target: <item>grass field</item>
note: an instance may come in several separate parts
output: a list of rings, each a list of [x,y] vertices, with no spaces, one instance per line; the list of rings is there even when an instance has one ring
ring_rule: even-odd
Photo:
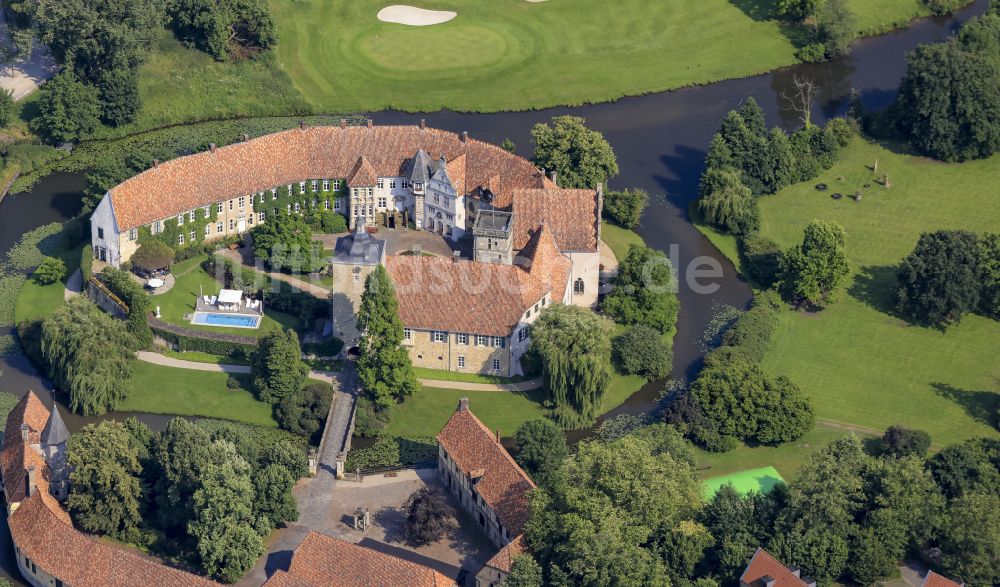
[[[64,295],[66,282],[69,278],[80,266],[81,247],[63,248],[54,252],[53,256],[60,258],[65,262],[67,271],[64,279],[51,284],[44,285],[39,283],[32,277],[27,280],[18,295],[15,304],[15,322],[19,323],[26,320],[32,321],[43,319],[55,312],[64,305]]]
[[[631,230],[625,229],[608,222],[603,222],[601,230],[601,240],[612,250],[619,262],[624,258],[628,251],[630,245],[635,244],[640,246],[644,245],[644,241],[638,234]]]
[[[516,110],[602,101],[756,74],[796,62],[795,49],[780,23],[770,19],[774,0],[755,2],[744,0],[618,0],[555,0],[533,3],[522,0],[425,0],[421,8],[456,11],[459,16],[447,23],[422,28],[377,21],[376,14],[387,3],[375,0],[293,2],[289,0],[270,0],[278,31],[278,63],[308,102],[319,111],[374,111],[386,109],[431,111],[446,108],[469,111]],[[857,15],[859,32],[885,30],[928,12],[921,0],[848,0]]]
[[[818,423],[812,430],[799,440],[776,446],[765,446],[751,447],[744,445],[725,453],[713,453],[696,448],[699,471],[703,480],[727,475],[748,469],[773,466],[785,480],[792,481],[808,455],[820,448],[850,433],[842,428]],[[864,433],[857,435],[862,438],[872,438]]]
[[[229,374],[170,368],[137,361],[132,380],[132,388],[128,396],[118,407],[118,411],[131,411],[188,416],[200,416],[231,420],[271,427],[277,426],[273,419],[271,405],[258,401],[248,389],[248,376],[236,376],[244,387],[240,389],[229,389],[226,384]]]
[[[414,367],[417,378],[441,381],[461,382],[483,384],[506,384],[519,382],[529,380],[527,376],[504,377],[492,375],[486,375],[475,373],[462,373],[437,369]]]
[[[998,437],[996,415],[1000,400],[1000,323],[972,315],[945,332],[913,326],[893,316],[891,294],[899,261],[912,250],[921,232],[948,228],[1000,232],[1000,222],[993,199],[987,195],[1000,181],[1000,157],[961,164],[948,164],[897,154],[858,138],[843,154],[837,165],[814,181],[790,187],[762,201],[762,233],[785,247],[800,242],[803,226],[813,218],[836,220],[847,229],[849,253],[857,270],[841,300],[816,314],[786,311],[763,364],[768,371],[790,377],[812,399],[819,421],[845,423],[878,431],[897,423],[929,431],[936,448],[977,435]],[[865,191],[860,203],[847,198],[837,201],[813,188],[818,182],[826,182],[832,191],[852,193],[857,189]],[[891,190],[871,182],[873,174],[867,167],[877,159],[879,172],[889,173]]]
[[[263,320],[259,329],[239,328],[226,328],[206,325],[192,324],[184,319],[184,315],[194,311],[196,299],[203,291],[205,295],[216,295],[222,286],[199,266],[207,257],[200,256],[174,265],[171,270],[177,281],[171,290],[163,294],[152,297],[152,307],[159,306],[163,321],[190,329],[243,336],[259,336],[268,331],[282,327],[296,329],[300,327],[300,320],[296,317],[265,308]]]

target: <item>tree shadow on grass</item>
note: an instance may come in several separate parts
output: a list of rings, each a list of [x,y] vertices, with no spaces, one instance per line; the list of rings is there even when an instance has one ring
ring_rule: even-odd
[[[771,20],[775,13],[775,0],[731,0],[731,3],[742,11],[747,16],[755,21],[764,21]]]
[[[796,48],[800,48],[814,41],[815,34],[813,30],[799,22],[793,22],[785,20],[780,20],[777,14],[775,0],[730,0],[731,4],[738,8],[749,18],[757,22],[772,21],[778,21],[781,32]]]
[[[873,266],[861,267],[854,276],[854,281],[848,289],[849,295],[877,311],[896,317],[894,293],[898,268],[898,266]]]
[[[993,428],[998,428],[998,409],[1000,409],[1000,394],[990,391],[972,391],[959,388],[949,384],[939,382],[930,384],[937,394],[956,403],[963,408],[970,417]]]

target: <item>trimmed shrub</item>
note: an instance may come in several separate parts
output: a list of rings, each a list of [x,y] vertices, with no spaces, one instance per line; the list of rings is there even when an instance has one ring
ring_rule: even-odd
[[[151,304],[150,298],[143,289],[142,285],[132,279],[128,272],[111,267],[106,267],[101,273],[99,279],[110,291],[127,305],[129,310],[126,322],[127,328],[134,338],[134,345],[136,349],[148,348],[152,343],[152,333],[147,320]]]
[[[244,344],[228,341],[203,338],[178,334],[155,326],[151,326],[152,332],[168,342],[177,346],[178,351],[197,351],[223,357],[229,357],[237,359],[250,360],[256,349],[256,345]]]
[[[376,437],[388,425],[390,417],[389,410],[385,410],[379,409],[368,397],[360,396],[357,401],[356,407],[355,424],[354,434],[360,437]]]
[[[433,462],[437,457],[438,450],[436,440],[429,438],[411,438],[384,436],[378,436],[372,446],[350,451],[345,467],[349,471],[355,471],[358,467],[362,470],[386,467],[407,466],[416,464]]]
[[[61,259],[53,257],[45,257],[33,274],[34,279],[40,284],[45,285],[56,283],[64,278],[67,270],[65,264]]]
[[[84,246],[81,252],[80,271],[81,269],[82,280],[85,285],[91,278],[93,271],[93,262],[94,260],[92,246],[88,244]]]
[[[751,360],[758,363],[762,360],[768,348],[772,336],[778,322],[778,318],[782,305],[779,297],[774,291],[767,291],[760,294],[755,297],[752,308],[737,319],[735,323],[725,332],[722,338],[723,346],[739,348],[741,354]]]

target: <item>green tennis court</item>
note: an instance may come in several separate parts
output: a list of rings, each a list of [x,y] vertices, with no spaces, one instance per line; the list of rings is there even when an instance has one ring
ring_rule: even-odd
[[[745,495],[751,492],[766,493],[779,483],[784,483],[784,480],[778,471],[772,466],[742,471],[728,475],[708,479],[704,481],[703,497],[710,499],[723,485],[730,484],[741,494]]]

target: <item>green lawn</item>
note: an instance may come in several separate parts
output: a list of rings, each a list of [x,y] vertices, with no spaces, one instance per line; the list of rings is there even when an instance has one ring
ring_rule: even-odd
[[[265,305],[263,321],[259,329],[230,328],[193,324],[184,319],[184,315],[194,311],[196,299],[203,291],[205,295],[217,295],[222,286],[210,275],[200,268],[200,264],[208,257],[200,256],[174,265],[170,270],[176,279],[176,283],[172,289],[166,293],[152,297],[152,307],[160,306],[161,320],[194,330],[231,334],[242,336],[259,336],[268,331],[282,327],[296,329],[301,326],[300,320],[296,317],[273,310],[269,310]]]
[[[716,231],[711,227],[703,223],[702,218],[697,209],[696,202],[692,202],[689,211],[693,226],[700,232],[724,255],[733,263],[737,271],[742,272],[742,265],[739,253],[738,243],[736,237],[730,234],[723,234]]]
[[[275,426],[270,405],[256,400],[248,388],[248,376],[236,376],[243,384],[243,389],[230,389],[226,386],[229,375],[224,373],[208,372],[171,368],[137,361],[132,382],[132,388],[128,396],[118,407],[118,411],[134,411],[185,416],[199,416],[231,420],[271,427]]]
[[[728,475],[744,470],[771,466],[775,467],[782,477],[788,481],[793,479],[809,454],[831,442],[846,436],[849,432],[841,428],[819,424],[799,440],[777,446],[765,446],[751,447],[744,445],[725,453],[713,453],[696,448],[701,478],[708,479]],[[864,439],[869,435],[857,434]]]
[[[774,0],[756,2],[721,0],[552,0],[534,3],[521,0],[425,0],[420,8],[457,11],[458,17],[444,24],[416,27],[380,22],[375,15],[388,3],[378,0],[292,2],[288,0],[270,0],[278,31],[277,61],[307,101],[319,111],[375,111],[386,109],[433,111],[443,108],[482,111],[515,110],[602,101],[756,74],[796,62],[795,49],[778,22],[768,19]],[[848,1],[857,14],[859,31],[883,30],[928,11],[920,0]]]
[[[159,351],[165,356],[191,362],[228,365],[249,365],[250,361],[238,358],[215,355],[199,351],[184,351],[180,352],[169,349]]]
[[[183,46],[166,29],[158,34],[156,49],[140,71],[140,91],[143,107],[136,122],[117,129],[102,127],[97,136],[121,136],[174,123],[229,117],[282,115],[306,113],[311,109],[276,62],[275,56],[237,62],[218,62],[204,52]]]
[[[817,314],[786,311],[763,366],[771,372],[788,376],[806,392],[815,406],[818,419],[880,430],[897,423],[929,431],[936,448],[977,435],[997,436],[996,415],[1000,400],[1000,354],[996,351],[1000,335],[1000,323],[972,315],[945,332],[913,326],[889,314],[897,263],[912,250],[921,232],[939,229],[1000,230],[995,201],[989,195],[994,186],[1000,185],[1000,156],[984,161],[948,164],[897,154],[858,138],[843,154],[837,165],[814,181],[794,186],[762,200],[762,233],[785,247],[800,241],[803,227],[813,218],[833,219],[846,227],[850,255],[857,270],[841,300]],[[826,182],[832,191],[851,193],[860,188],[864,193],[860,203],[849,199],[834,200],[813,188],[818,182]],[[873,172],[866,168],[877,160],[879,173],[888,172],[892,189],[871,183]]]
[[[644,245],[644,241],[638,234],[631,230],[622,228],[616,225],[605,221],[601,226],[601,240],[612,250],[619,262],[624,258],[628,251],[630,245],[635,244],[640,246]]]
[[[719,477],[715,477],[705,480],[703,488],[703,496],[709,500],[723,485],[732,485],[735,490],[741,494],[746,495],[752,492],[766,494],[775,486],[785,481],[777,470],[772,466],[740,471],[732,474]]]
[[[51,284],[43,285],[39,283],[33,278],[29,278],[19,292],[15,304],[15,322],[19,323],[26,320],[40,320],[52,314],[64,305],[64,295],[66,282],[73,273],[79,268],[81,251],[80,247],[63,248],[54,252],[53,256],[60,258],[65,262],[67,271],[64,279]]]
[[[531,378],[526,376],[504,377],[492,375],[485,375],[474,373],[462,373],[445,370],[415,367],[414,370],[418,378],[441,381],[461,382],[483,384],[509,384],[528,380]]]
[[[414,395],[392,408],[391,421],[385,431],[387,435],[412,437],[435,436],[447,422],[463,397],[469,398],[471,410],[492,430],[499,428],[502,436],[511,436],[521,424],[529,420],[543,418],[545,411],[541,404],[541,391],[522,392],[476,391],[431,388],[425,386]]]

